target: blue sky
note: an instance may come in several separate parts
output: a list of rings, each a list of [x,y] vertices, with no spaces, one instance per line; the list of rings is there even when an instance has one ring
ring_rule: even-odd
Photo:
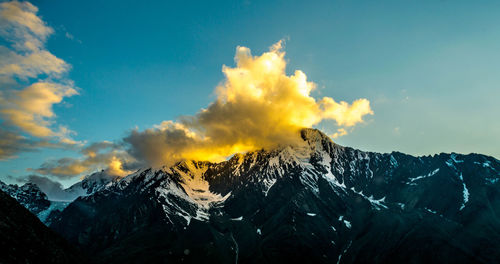
[[[234,66],[235,49],[238,45],[250,48],[255,55],[262,53],[279,40],[284,38],[288,74],[299,68],[319,87],[311,94],[316,98],[326,96],[350,102],[358,98],[367,98],[375,115],[364,117],[365,122],[352,128],[349,134],[335,139],[336,143],[365,150],[381,152],[399,151],[416,155],[424,155],[442,152],[479,153],[500,157],[500,125],[498,121],[500,90],[500,26],[500,5],[493,1],[230,1],[31,1],[39,10],[37,14],[55,31],[46,41],[46,49],[72,66],[66,77],[73,81],[79,93],[54,106],[57,124],[64,124],[77,133],[74,139],[89,142],[119,140],[135,127],[146,129],[165,120],[176,120],[179,116],[195,114],[216,99],[214,89],[223,80],[222,65]],[[78,150],[42,149],[37,151],[17,153],[17,157],[0,162],[0,180],[7,180],[7,174],[18,178],[30,173],[25,168],[36,168],[48,159],[79,156]],[[335,122],[323,121],[317,127],[330,134],[336,131]],[[72,178],[62,181],[68,184],[76,179]]]

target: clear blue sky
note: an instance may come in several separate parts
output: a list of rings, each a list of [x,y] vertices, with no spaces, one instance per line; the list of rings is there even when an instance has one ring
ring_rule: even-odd
[[[480,153],[500,157],[500,26],[500,4],[495,1],[205,1],[31,1],[39,10],[38,14],[55,32],[47,41],[47,50],[72,65],[69,77],[79,89],[80,95],[64,99],[65,103],[53,106],[58,122],[79,133],[75,139],[89,142],[118,139],[135,126],[144,129],[165,120],[173,120],[182,115],[192,115],[215,99],[214,88],[223,79],[222,64],[232,66],[236,45],[248,46],[254,54],[260,54],[278,40],[285,38],[289,73],[299,68],[320,87],[312,95],[316,97],[328,96],[349,102],[361,97],[370,100],[374,114],[349,134],[336,140],[340,144],[370,151],[389,152],[394,150],[416,155],[432,154],[441,152]],[[0,162],[0,180],[6,175],[20,176],[28,174],[26,168],[37,167],[47,159],[78,155],[71,151],[44,149],[36,152],[19,153],[18,158]],[[333,124],[324,122],[317,127],[329,133],[335,130]]]

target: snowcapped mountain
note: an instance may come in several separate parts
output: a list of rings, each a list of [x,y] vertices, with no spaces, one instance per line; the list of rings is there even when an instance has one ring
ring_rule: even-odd
[[[255,263],[399,263],[414,262],[492,263],[500,257],[500,162],[495,158],[477,154],[443,154],[421,157],[415,157],[395,152],[388,154],[365,152],[337,145],[318,130],[305,129],[301,131],[301,143],[235,155],[227,161],[216,163],[193,161],[182,162],[170,167],[140,170],[120,180],[109,183],[92,194],[75,200],[52,222],[51,227],[102,263],[164,262]]]
[[[0,189],[18,201],[22,205],[39,218],[45,224],[49,225],[54,217],[55,217],[69,204],[78,197],[90,195],[97,191],[104,189],[107,186],[118,179],[118,177],[108,175],[105,171],[100,171],[86,176],[83,180],[76,183],[68,188],[60,191],[64,193],[64,200],[49,200],[47,194],[42,191],[36,184],[29,182],[21,186],[13,184],[6,184],[0,180]]]
[[[50,207],[46,210],[37,214],[40,220],[47,225],[50,225],[54,218],[55,220],[63,209],[71,203],[72,201],[81,196],[87,196],[105,188],[107,186],[111,185],[114,181],[118,180],[118,177],[109,175],[104,171],[100,171],[86,176],[80,181],[74,184],[66,189],[62,190],[65,194],[65,200],[56,200],[50,201]]]
[[[22,205],[26,208],[31,212],[36,215],[46,210],[50,207],[50,202],[47,198],[46,194],[41,191],[38,186],[32,183],[27,183],[21,186],[16,185],[12,184],[6,184],[0,180],[0,190],[6,193],[18,201]]]
[[[104,189],[107,186],[118,180],[119,178],[118,176],[114,176],[107,174],[104,170],[96,172],[86,176],[80,181],[74,184],[68,188],[64,190],[68,195],[70,202],[80,196],[85,196],[90,195],[97,191]]]

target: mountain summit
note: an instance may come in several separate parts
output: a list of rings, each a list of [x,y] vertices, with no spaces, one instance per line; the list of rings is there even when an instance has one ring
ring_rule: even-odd
[[[171,167],[142,169],[87,196],[79,198],[72,203],[52,222],[51,227],[101,263],[167,262],[254,263],[392,263],[420,262],[487,263],[500,259],[500,180],[500,162],[494,158],[477,154],[441,154],[432,156],[416,157],[395,152],[388,154],[365,152],[337,145],[317,129],[303,129],[300,134],[302,139],[295,144],[234,155],[227,161],[216,163],[197,161],[184,161]]]

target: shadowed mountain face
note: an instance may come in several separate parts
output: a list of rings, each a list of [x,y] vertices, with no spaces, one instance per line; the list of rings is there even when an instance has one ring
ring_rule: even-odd
[[[6,184],[0,180],[0,190],[6,193],[15,199],[21,204],[25,207],[31,212],[36,215],[48,209],[51,203],[47,198],[47,195],[40,190],[38,186],[32,183],[27,183],[21,186],[16,185],[12,184]]]
[[[2,248],[2,254],[0,254],[0,263],[83,263],[82,257],[78,254],[77,250],[61,237],[41,223],[36,216],[31,213],[14,199],[2,191],[0,191],[0,248]]]
[[[318,130],[306,129],[301,132],[302,143],[238,155],[225,162],[217,163],[188,161],[169,168],[141,170],[86,197],[80,197],[67,207],[50,226],[101,263],[165,263],[169,262],[238,263],[440,263],[495,263],[500,257],[500,162],[494,158],[476,154],[463,155],[449,154],[421,157],[415,157],[399,153],[384,154],[365,152],[336,145]]]
[[[45,194],[37,184],[29,182],[21,186],[13,184],[6,184],[0,180],[0,190],[3,191],[18,201],[22,205],[38,217],[41,221],[47,225],[51,223],[52,219],[56,218],[65,207],[79,196],[86,196],[105,188],[113,182],[118,180],[117,176],[108,175],[105,171],[100,171],[86,176],[82,181],[78,182],[66,189],[57,188],[57,197],[63,200],[48,200],[49,197],[52,193],[52,198],[54,198],[54,191],[48,190]]]

